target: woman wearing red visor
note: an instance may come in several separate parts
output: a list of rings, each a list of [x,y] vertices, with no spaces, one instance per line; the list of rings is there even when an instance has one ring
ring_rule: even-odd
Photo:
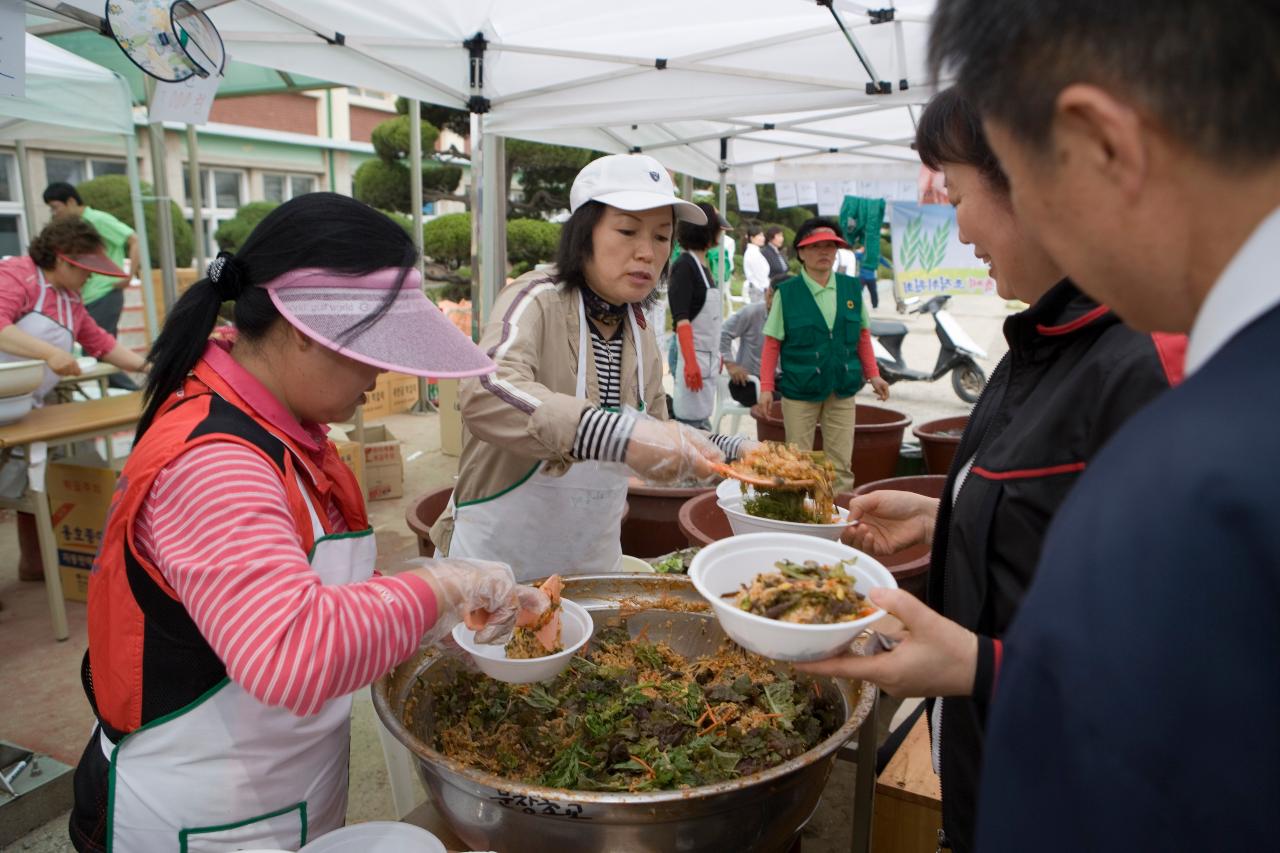
[[[851,465],[855,418],[854,394],[868,381],[880,401],[889,398],[888,384],[880,377],[867,330],[868,320],[861,299],[862,286],[856,279],[834,272],[837,248],[849,248],[833,221],[816,217],[805,222],[796,232],[794,246],[803,266],[800,274],[777,284],[771,310],[764,328],[765,339],[761,363],[761,394],[755,410],[763,415],[769,411],[775,391],[781,396],[786,440],[808,450],[813,446],[816,426],[821,425],[824,449],[836,468],[838,491],[849,490],[853,484]]]
[[[89,649],[83,667],[85,688],[98,722],[76,771],[70,838],[79,851],[223,851],[264,848],[292,850],[345,823],[351,695],[466,618],[483,642],[501,639],[522,615],[531,620],[547,603],[541,592],[517,585],[506,565],[463,560],[419,561],[394,575],[374,577],[375,542],[357,482],[325,436],[324,423],[348,419],[384,370],[443,377],[473,376],[493,370],[493,364],[422,295],[413,242],[399,226],[373,209],[341,195],[314,192],[281,205],[260,223],[234,258],[222,253],[174,307],[150,354],[147,408],[113,500],[88,592]],[[209,341],[221,304],[234,303],[235,342]]]
[[[105,255],[102,240],[94,228],[82,219],[71,217],[53,220],[30,243],[28,256],[16,257],[0,262],[0,363],[31,359],[45,361],[49,368],[44,382],[34,393],[38,406],[60,377],[80,374],[71,346],[78,342],[88,354],[130,372],[143,370],[144,358],[117,343],[114,337],[102,330],[87,313],[79,294],[91,273],[123,278],[127,275]]]

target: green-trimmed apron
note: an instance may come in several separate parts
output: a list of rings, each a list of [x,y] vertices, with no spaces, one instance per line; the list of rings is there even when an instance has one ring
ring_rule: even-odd
[[[618,463],[575,462],[563,476],[543,474],[544,463],[536,463],[524,480],[496,495],[454,506],[454,532],[449,547],[448,557],[481,559],[507,563],[520,583],[551,574],[589,574],[621,571],[620,523],[626,505],[628,474]],[[587,353],[590,349],[586,313],[579,299],[580,329],[575,397],[586,400]],[[627,312],[636,346],[637,386],[642,397],[645,389],[640,331],[632,310]]]
[[[256,848],[298,849],[309,840],[343,826],[347,807],[351,695],[330,699],[315,713],[301,718],[284,708],[265,706],[238,684],[226,678],[188,706],[144,726],[113,743],[100,732],[100,744],[110,762],[107,849],[119,853],[209,853]],[[315,544],[308,562],[326,586],[367,580],[373,573],[377,549],[372,529],[326,536],[316,508],[307,496]]]

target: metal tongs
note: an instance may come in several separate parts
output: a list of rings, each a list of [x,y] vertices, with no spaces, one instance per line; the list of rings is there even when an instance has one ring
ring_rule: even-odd
[[[738,480],[759,488],[794,490],[805,490],[813,487],[815,483],[814,479],[796,480],[787,480],[781,477],[770,477],[749,472],[744,472],[727,463],[721,463],[713,466],[715,471],[725,477]]]

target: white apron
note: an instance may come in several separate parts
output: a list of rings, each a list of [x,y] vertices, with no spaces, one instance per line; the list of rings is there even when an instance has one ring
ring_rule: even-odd
[[[621,571],[620,523],[625,508],[628,486],[627,470],[617,463],[575,462],[562,477],[542,473],[544,463],[538,462],[524,479],[502,493],[453,507],[454,529],[448,552],[449,558],[473,558],[507,563],[520,583],[552,574],[590,574]],[[590,348],[585,311],[579,299],[580,330],[575,397],[586,399],[587,354]],[[635,344],[639,394],[643,397],[645,385],[640,333],[632,310],[627,312]]]
[[[115,853],[216,853],[253,848],[298,849],[309,840],[343,826],[347,807],[351,695],[331,699],[315,714],[301,718],[286,709],[266,706],[228,678],[184,709],[150,723],[113,743],[100,731],[100,743],[110,762],[110,800],[106,849]],[[308,495],[315,544],[308,562],[326,586],[353,583],[371,578],[377,553],[373,530],[327,535]]]
[[[684,383],[684,351],[677,346],[677,368],[673,381],[675,393],[673,403],[675,417],[680,420],[697,422],[709,419],[714,410],[721,359],[720,350],[720,337],[723,315],[720,292],[713,282],[708,279],[705,269],[694,259],[695,263],[707,287],[706,300],[702,309],[692,320],[695,355],[702,375],[702,388],[696,392],[690,391]]]
[[[21,317],[14,325],[22,331],[63,351],[70,353],[74,344],[72,302],[70,296],[47,283],[41,271],[37,267],[37,273],[40,286],[40,294],[32,311]],[[46,395],[51,391],[61,378],[46,365],[44,378],[40,386],[33,392],[36,407],[41,406]],[[57,318],[52,318],[42,313],[46,298],[56,300]],[[0,363],[29,360],[33,359],[0,352]]]

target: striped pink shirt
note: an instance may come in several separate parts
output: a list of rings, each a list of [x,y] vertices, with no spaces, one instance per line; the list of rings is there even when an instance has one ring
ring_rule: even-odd
[[[324,586],[310,567],[277,468],[253,450],[230,442],[214,442],[189,450],[160,470],[137,518],[136,541],[140,555],[157,566],[235,682],[265,704],[285,707],[299,716],[316,712],[324,702],[368,685],[411,654],[436,617],[436,603],[429,584],[415,575],[405,574],[338,586]],[[221,350],[208,361],[259,411],[273,408],[255,395],[269,393]],[[331,504],[325,509],[337,532],[346,529],[338,508]],[[294,419],[290,433],[300,427]]]

